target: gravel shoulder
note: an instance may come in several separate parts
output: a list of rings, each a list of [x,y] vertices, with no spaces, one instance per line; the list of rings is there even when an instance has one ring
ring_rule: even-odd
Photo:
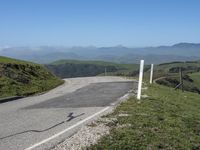
[[[82,150],[86,149],[92,145],[96,144],[100,138],[109,134],[113,124],[116,124],[117,118],[107,118],[106,116],[113,113],[113,112],[118,105],[120,105],[120,103],[125,101],[132,96],[134,96],[135,91],[130,90],[128,93],[118,99],[118,100],[109,110],[102,114],[97,118],[83,126],[74,134],[66,139],[62,142],[57,145],[50,150]],[[121,128],[120,125],[119,128]]]

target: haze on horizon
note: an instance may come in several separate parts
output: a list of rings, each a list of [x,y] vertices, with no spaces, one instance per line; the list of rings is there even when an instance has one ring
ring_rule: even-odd
[[[70,1],[60,0],[56,1],[50,0],[44,0],[14,1],[9,0],[0,2],[0,17],[1,21],[0,28],[0,46],[38,46],[42,45],[59,46],[87,46],[91,45],[99,47],[104,46],[111,46],[122,45],[130,47],[161,46],[159,45],[172,45],[181,42],[199,43],[200,36],[200,32],[199,28],[200,24],[200,15],[199,11],[200,1],[196,0],[169,0],[165,1],[155,0],[142,0],[138,1],[134,0],[108,0],[110,1],[103,0],[99,1],[91,0],[80,0]]]

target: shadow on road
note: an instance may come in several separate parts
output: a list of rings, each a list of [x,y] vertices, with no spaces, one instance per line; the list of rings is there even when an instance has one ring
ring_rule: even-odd
[[[30,132],[34,132],[38,133],[47,131],[52,129],[66,122],[68,122],[72,120],[85,114],[85,113],[80,114],[75,116],[73,116],[73,112],[69,113],[67,117],[68,117],[68,119],[59,123],[56,124],[46,129],[40,130],[28,130],[20,132],[13,134],[3,137],[0,138],[0,140],[1,140],[11,137],[22,134]]]

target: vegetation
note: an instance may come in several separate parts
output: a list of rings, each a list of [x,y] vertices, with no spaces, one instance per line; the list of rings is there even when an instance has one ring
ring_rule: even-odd
[[[94,76],[102,74],[104,74],[106,68],[107,75],[129,76],[133,76],[139,73],[138,72],[139,65],[133,64],[120,64],[108,62],[98,61],[87,61],[69,60],[60,60],[47,65],[46,66],[48,69],[58,76],[62,78],[71,77],[77,77]]]
[[[200,70],[200,61],[187,61],[185,62],[175,62],[160,64],[155,66],[154,69],[154,77],[157,78],[165,76],[176,76],[179,72],[179,68],[181,67],[185,74],[190,73],[199,72]]]
[[[106,117],[111,118],[118,118],[113,124],[108,124],[111,128],[110,134],[105,136],[100,139],[98,143],[88,148],[89,149],[100,149],[109,150],[113,149],[118,150],[125,149],[130,150],[153,149],[153,150],[160,149],[176,150],[177,149],[188,149],[195,150],[200,149],[200,106],[199,95],[195,94],[195,93],[176,91],[168,87],[163,86],[156,84],[152,86],[148,86],[148,89],[144,92],[149,96],[143,99],[139,102],[133,97],[127,101],[122,103],[114,112]],[[128,114],[126,115],[119,115],[121,114]]]
[[[29,62],[23,61],[18,60],[5,57],[0,57],[0,97],[19,96],[25,96],[34,94],[46,91],[51,89],[63,83],[63,81],[58,78],[51,73],[46,69],[43,66]]]
[[[183,74],[183,76],[184,90],[193,92],[198,93],[200,94],[200,61],[188,61],[186,62],[175,62],[156,65],[154,69],[154,79],[156,79],[156,82],[163,85],[171,87],[175,87],[180,83],[179,74],[179,69],[182,68]],[[146,74],[146,78],[149,78],[149,69]]]

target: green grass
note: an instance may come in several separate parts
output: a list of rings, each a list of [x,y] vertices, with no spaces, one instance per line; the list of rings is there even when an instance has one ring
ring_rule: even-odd
[[[200,61],[187,61],[185,62],[175,62],[167,63],[156,65],[155,70],[165,70],[163,71],[168,72],[170,68],[177,67],[181,67],[185,68],[193,66],[191,67],[200,67]]]
[[[199,93],[200,95],[200,61],[191,61],[189,62],[174,62],[157,65],[155,65],[154,70],[154,79],[160,79],[156,81],[156,82],[163,85],[171,87],[176,87],[180,82],[179,68],[181,67],[183,71],[184,90]],[[149,70],[147,70],[144,77],[145,79],[149,79]],[[159,78],[161,77],[166,77],[164,78]]]
[[[195,150],[200,149],[200,97],[198,94],[187,92],[174,91],[173,89],[155,84],[157,85],[149,86],[145,92],[149,97],[141,100],[141,104],[133,97],[126,102],[122,103],[113,113],[106,117],[116,117],[117,119],[116,124],[112,126],[110,134],[103,137],[101,139],[96,145],[92,145],[89,149],[119,150],[123,149],[132,150],[140,150],[147,149],[151,150],[162,149],[174,150],[181,149],[188,149]],[[122,113],[130,114],[128,115],[130,116],[122,117],[117,116]],[[119,128],[118,125],[124,125],[124,127]]]
[[[197,73],[192,73],[188,75],[192,78],[190,79],[193,79],[194,83],[198,86],[200,87],[200,72],[195,72]]]
[[[15,96],[26,96],[39,93],[50,90],[51,89],[63,83],[63,81],[52,74],[45,68],[41,65],[39,65],[34,63],[13,59],[4,57],[0,57],[0,98]]]
[[[154,67],[154,77],[155,79],[160,77],[167,76],[174,76],[178,75],[179,71],[178,68],[181,67],[182,67],[185,74],[189,73],[196,72],[200,71],[200,61],[189,61],[185,62],[175,62],[167,63],[156,65]],[[144,76],[147,78],[149,78],[149,71],[151,70],[147,70],[147,75]],[[173,72],[172,69],[177,69],[177,70]]]
[[[200,94],[200,72],[196,72],[194,73],[190,73],[184,74],[183,79],[183,89],[187,91],[198,93]],[[157,81],[157,83],[167,86],[175,88],[173,87],[176,87],[180,82],[180,78],[178,73],[177,75],[173,76],[166,76],[166,78],[161,79]],[[187,77],[187,78],[184,77],[188,76]]]

